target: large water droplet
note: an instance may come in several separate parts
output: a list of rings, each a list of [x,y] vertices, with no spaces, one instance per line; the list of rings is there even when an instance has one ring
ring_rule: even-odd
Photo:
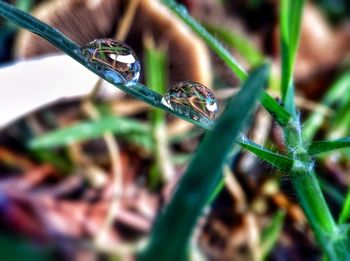
[[[124,43],[120,41],[112,39],[96,39],[81,48],[82,54],[86,56],[90,62],[97,64],[101,67],[102,71],[106,69],[116,71],[121,75],[123,79],[123,83],[133,82],[137,82],[140,76],[140,63],[134,51],[128,46]]]
[[[213,94],[208,88],[201,84],[196,82],[188,81],[182,81],[172,86],[164,96],[164,100],[169,104],[165,104],[171,107],[172,109],[185,115],[190,117],[195,120],[201,121],[203,117],[211,120],[215,118],[218,112],[218,108],[217,101]]]

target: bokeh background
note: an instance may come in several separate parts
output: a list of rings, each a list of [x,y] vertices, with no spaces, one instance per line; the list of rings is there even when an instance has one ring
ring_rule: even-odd
[[[165,123],[155,129],[154,111],[147,105],[117,90],[59,51],[48,42],[3,20],[0,20],[0,260],[131,260],[145,243],[155,217],[171,196],[173,189],[186,168],[204,132],[190,124],[168,115],[163,115]],[[250,154],[241,151],[228,168],[224,169],[225,185],[198,224],[190,249],[190,257],[196,260],[319,260],[322,256],[286,175],[260,162]],[[114,38],[125,42],[136,52],[142,65],[141,82],[147,84],[145,56],[146,49],[151,47],[163,51],[166,57],[165,67],[167,82],[164,91],[176,82],[190,79],[211,88],[223,109],[226,100],[235,93],[240,84],[238,79],[222,61],[207,47],[203,41],[157,0],[14,0],[9,2],[30,13],[39,19],[55,27],[81,45],[100,38]],[[307,124],[311,115],[319,114],[322,120],[313,127],[309,127],[310,135],[318,139],[340,138],[350,135],[350,48],[350,2],[346,0],[317,0],[307,1],[304,11],[300,46],[295,69],[296,99],[302,120]],[[269,92],[275,97],[279,97],[280,52],[279,39],[279,0],[184,0],[179,2],[227,47],[245,68],[250,69],[267,59],[273,64]],[[319,182],[334,215],[338,215],[350,183],[350,149],[324,154],[316,160]],[[281,131],[268,115],[260,107],[251,120],[247,133],[251,139],[272,149],[283,152],[284,146],[281,142]],[[66,144],[29,147],[30,141],[59,129],[103,119],[106,131],[92,138],[84,138],[80,128]],[[114,130],[115,117],[131,130],[122,132]],[[343,92],[330,91],[340,85]]]

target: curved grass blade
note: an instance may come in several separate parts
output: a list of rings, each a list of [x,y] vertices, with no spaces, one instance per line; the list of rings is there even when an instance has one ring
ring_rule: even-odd
[[[163,3],[166,5],[177,15],[194,31],[204,39],[204,40],[214,51],[231,69],[238,77],[241,81],[247,79],[247,74],[245,70],[234,58],[227,49],[224,48],[205,28],[189,15],[185,6],[178,4],[173,0],[163,0]]]
[[[278,102],[265,92],[263,92],[261,96],[260,101],[263,106],[271,115],[276,122],[282,127],[287,126],[285,125],[289,124],[292,119],[292,117],[289,112],[286,111]]]
[[[301,22],[304,3],[304,0],[281,0],[280,18],[281,54],[282,58],[281,69],[282,73],[281,82],[282,99],[288,112],[292,114],[293,118],[296,118],[296,111],[294,98],[295,96],[294,90],[293,73],[296,56],[297,51],[299,43]]]
[[[338,224],[343,224],[347,222],[348,219],[349,221],[350,215],[350,187],[349,189],[344,202],[343,205],[341,212],[339,216]]]
[[[214,124],[212,120],[197,121],[179,112],[173,110],[162,103],[162,96],[143,85],[139,83],[122,84],[121,76],[115,71],[102,69],[97,65],[88,61],[81,51],[80,46],[75,43],[56,29],[44,23],[32,16],[7,3],[0,1],[0,17],[3,17],[20,26],[42,37],[52,43],[52,44],[77,61],[94,73],[130,95],[154,107],[159,108],[196,125],[207,130],[211,129]],[[196,118],[202,119],[200,114]],[[193,114],[197,114],[194,111]]]
[[[70,127],[63,128],[38,137],[32,140],[29,145],[32,149],[43,148],[48,148],[71,144],[77,142],[100,137],[106,132],[109,131],[115,134],[120,135],[128,135],[132,134],[145,135],[150,135],[150,128],[148,125],[135,120],[126,119],[113,116],[107,116],[109,117],[104,117],[97,120],[82,122]]]
[[[209,32],[213,34],[229,46],[236,49],[239,53],[250,65],[254,66],[258,66],[264,61],[264,57],[262,53],[245,37],[238,34],[227,28],[223,28],[222,26],[219,26],[208,24],[205,25]]]
[[[190,16],[184,6],[176,3],[176,1],[172,0],[163,0],[163,3],[166,5],[177,15],[195,32],[209,45],[212,49],[231,69],[237,75],[239,79],[244,80],[247,78],[247,74],[243,67],[240,65],[227,49],[223,47],[223,45],[208,32],[203,26]],[[286,115],[283,111],[275,110],[276,106],[271,107],[271,100],[274,100],[269,94],[263,91],[262,99],[261,101],[263,106],[269,111],[273,111],[276,116],[281,113],[285,114],[280,117],[286,117]],[[278,118],[281,116],[276,117]]]
[[[261,159],[267,162],[278,169],[287,172],[291,170],[293,166],[294,161],[286,156],[275,153],[252,141],[243,136],[237,142],[240,146],[251,152],[257,156]]]
[[[229,103],[226,109],[218,120],[213,130],[207,133],[179,184],[170,203],[165,208],[158,217],[154,225],[149,244],[140,256],[140,260],[154,260],[154,256],[159,260],[185,260],[188,242],[198,218],[213,192],[220,182],[223,164],[231,151],[236,139],[261,92],[262,88],[266,86],[268,74],[268,66],[264,65],[253,72],[240,91]],[[168,242],[171,238],[171,244]]]
[[[343,148],[350,147],[350,137],[348,137],[344,138],[330,141],[316,141],[311,143],[308,149],[308,153],[311,155],[314,155],[326,152]]]

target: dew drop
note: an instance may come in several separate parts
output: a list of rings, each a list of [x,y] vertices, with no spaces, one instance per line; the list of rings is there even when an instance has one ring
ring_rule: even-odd
[[[214,120],[217,114],[218,108],[217,101],[213,94],[208,88],[201,84],[196,82],[190,81],[182,81],[172,86],[164,96],[164,98],[162,101],[163,104],[167,103],[166,105],[176,111],[190,117],[195,120],[202,121],[207,119]]]
[[[122,76],[122,80],[124,84],[131,82],[137,82],[140,76],[140,63],[134,51],[128,46],[124,43],[120,41],[112,39],[96,39],[89,43],[85,46],[81,47],[81,51],[83,55],[87,57],[89,61],[100,66],[102,70],[112,70],[118,72]]]

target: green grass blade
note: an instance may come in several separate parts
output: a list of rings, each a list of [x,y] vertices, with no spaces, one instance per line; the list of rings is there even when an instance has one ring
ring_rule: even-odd
[[[323,107],[329,107],[333,105],[339,101],[338,108],[343,107],[347,105],[350,101],[350,95],[346,95],[350,92],[350,73],[345,73],[338,78],[331,86],[320,102]],[[325,117],[324,109],[318,108],[311,114],[305,122],[303,129],[303,136],[305,140],[311,141],[324,121]]]
[[[167,135],[165,112],[156,108],[151,108],[150,112],[152,140],[154,147],[154,155],[155,159],[151,168],[149,181],[150,187],[152,190],[158,186],[163,177],[165,180],[169,179],[169,176],[173,176],[172,166],[170,160],[170,156]],[[146,50],[145,59],[147,85],[157,93],[164,94],[167,85],[166,74],[166,56],[164,50],[156,49],[153,45],[150,38],[149,41],[145,41]]]
[[[278,211],[273,217],[270,223],[262,232],[261,239],[260,238],[261,244],[260,243],[261,251],[261,260],[266,260],[266,259],[269,255],[273,249],[273,248],[277,242],[282,230],[285,218],[285,212],[283,211]]]
[[[247,77],[247,73],[243,68],[223,45],[215,38],[200,24],[189,15],[185,7],[176,3],[176,1],[172,0],[163,0],[163,3],[166,5],[176,14],[195,32],[209,45],[212,49],[231,69],[241,80],[245,80]],[[267,93],[263,91],[262,99],[261,101],[263,106],[270,112],[274,112],[276,118],[282,120],[289,116],[284,111],[286,110],[281,110],[282,106],[278,106],[281,109],[277,109],[277,102],[273,103],[274,99]]]
[[[212,131],[208,132],[198,149],[186,172],[180,182],[171,201],[165,208],[158,217],[154,225],[148,246],[140,256],[140,260],[154,260],[155,256],[159,260],[185,260],[188,242],[197,220],[210,197],[222,178],[222,168],[227,156],[232,150],[235,140],[242,128],[247,117],[250,113],[261,92],[262,88],[266,86],[268,74],[268,66],[264,65],[252,73],[240,91],[229,103]]]
[[[44,23],[32,16],[20,10],[14,6],[1,1],[0,2],[0,17],[3,17],[20,26],[42,37],[52,43],[56,47],[80,63],[94,73],[130,95],[154,107],[159,108],[196,125],[207,130],[211,129],[215,122],[211,120],[203,121],[197,121],[180,112],[172,110],[172,109],[162,103],[162,96],[149,88],[139,83],[131,82],[123,85],[121,76],[118,72],[109,70],[103,70],[97,65],[88,61],[81,51],[79,46],[70,39],[54,28]],[[199,113],[197,118],[202,118]]]
[[[263,106],[271,115],[278,124],[283,127],[287,125],[292,119],[292,117],[289,112],[286,111],[278,102],[265,92],[263,92],[261,96],[260,101]]]
[[[252,66],[257,66],[261,64],[264,60],[264,56],[249,40],[227,28],[223,28],[222,26],[218,26],[206,24],[205,26],[209,32],[213,34],[219,39],[225,43],[229,46],[237,50],[240,55]]]
[[[338,224],[343,224],[347,222],[350,217],[350,187],[349,189],[344,202],[343,205],[341,212],[339,216]]]
[[[316,141],[311,143],[308,149],[309,154],[312,155],[320,154],[321,153],[339,149],[343,148],[350,147],[350,137],[348,137],[344,138],[330,141]]]
[[[257,156],[261,159],[267,162],[273,166],[283,171],[287,172],[291,170],[293,166],[294,161],[286,156],[275,153],[252,141],[243,136],[237,142],[240,146],[251,152]]]
[[[304,4],[304,0],[282,0],[280,6],[280,23],[281,51],[282,61],[281,65],[282,77],[281,87],[282,95],[282,99],[288,112],[290,112],[296,118],[296,111],[294,97],[295,95],[294,90],[293,73],[296,56],[297,51],[299,42],[303,8]]]
[[[216,39],[199,23],[189,15],[185,6],[178,4],[173,0],[163,0],[162,2],[166,5],[178,16],[194,31],[203,38],[203,39],[213,50],[231,69],[237,76],[240,80],[244,80],[247,78],[247,74],[245,70],[236,60],[230,53],[227,49],[224,48],[220,42]]]
[[[115,134],[120,135],[127,135],[132,133],[136,133],[140,135],[144,134],[150,135],[150,127],[147,125],[138,121],[125,118],[121,118],[114,116],[109,116],[98,119],[75,124],[75,125],[61,129],[53,131],[47,134],[45,134],[34,139],[29,143],[29,146],[34,149],[41,148],[48,148],[71,144],[77,142],[100,137],[105,133],[109,131]]]

